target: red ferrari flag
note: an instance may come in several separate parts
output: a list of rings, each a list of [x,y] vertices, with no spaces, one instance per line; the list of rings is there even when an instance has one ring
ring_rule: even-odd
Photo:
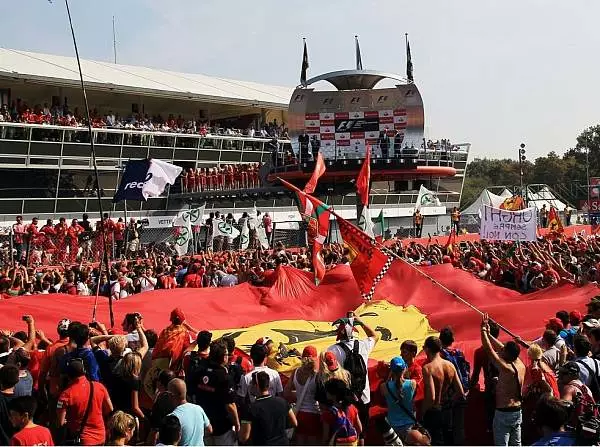
[[[331,212],[328,206],[318,199],[302,191],[293,185],[281,179],[279,179],[285,187],[295,192],[299,203],[299,211],[307,225],[308,244],[312,247],[312,261],[315,274],[315,284],[318,285],[323,278],[326,270],[323,258],[321,254],[321,250],[329,232],[329,224]]]
[[[363,298],[367,300],[371,300],[374,294],[375,288],[389,269],[392,263],[393,259],[382,252],[376,245],[375,241],[359,229],[341,217],[336,216],[340,233],[345,244],[349,250],[350,266]]]
[[[357,195],[358,195],[363,206],[368,206],[369,199],[370,179],[370,166],[371,150],[370,145],[367,144],[366,149],[366,155],[356,181]]]
[[[562,222],[555,207],[551,207],[548,214],[548,228],[551,232],[562,233],[564,232],[564,230]]]
[[[311,177],[304,187],[304,192],[310,194],[314,193],[315,189],[316,189],[319,178],[325,173],[326,169],[324,158],[321,152],[319,152],[317,158],[314,170]]]

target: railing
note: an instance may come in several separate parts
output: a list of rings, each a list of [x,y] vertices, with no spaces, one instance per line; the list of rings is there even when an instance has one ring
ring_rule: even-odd
[[[186,166],[246,163],[262,162],[270,151],[266,147],[273,139],[268,138],[228,135],[208,135],[104,128],[94,128],[91,133],[95,143],[99,169],[113,169],[124,161],[137,158],[158,158]],[[91,168],[88,145],[90,140],[88,128],[0,122],[0,165],[9,166],[87,168]],[[282,146],[288,145],[290,141],[279,139],[278,144]]]

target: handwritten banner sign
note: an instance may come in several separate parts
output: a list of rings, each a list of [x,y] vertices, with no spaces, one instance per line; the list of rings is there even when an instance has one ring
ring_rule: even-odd
[[[481,210],[481,220],[480,235],[481,239],[492,240],[517,241],[536,241],[536,236],[537,216],[535,208],[528,208],[518,211],[509,211],[488,206],[484,204]]]

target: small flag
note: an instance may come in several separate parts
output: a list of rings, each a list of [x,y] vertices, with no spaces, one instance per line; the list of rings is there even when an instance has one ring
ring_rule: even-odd
[[[564,232],[564,228],[562,222],[559,217],[557,209],[551,205],[548,215],[548,228],[551,232],[562,233]]]
[[[447,255],[454,255],[454,251],[456,242],[456,234],[454,229],[453,229],[450,234],[444,248]]]
[[[421,185],[419,191],[419,192],[415,206],[415,210],[421,211],[421,207],[438,206],[442,206],[440,201],[436,194],[428,189]]]
[[[363,70],[361,55],[358,37],[359,36],[355,35],[356,55],[356,69],[359,70]]]
[[[524,209],[525,205],[522,197],[518,195],[516,195],[507,198],[500,204],[499,208],[502,209],[512,211],[518,211]]]
[[[370,211],[368,206],[362,206],[362,213],[358,219],[358,227],[363,231],[370,237],[373,238],[374,236],[374,225],[370,215]]]
[[[303,56],[301,72],[300,82],[302,85],[306,85],[307,81],[307,71],[309,67],[309,63],[307,49],[306,41],[304,38],[304,45]]]
[[[374,297],[375,288],[390,268],[393,258],[386,255],[378,248],[376,242],[362,231],[341,217],[336,216],[340,233],[345,245],[349,250],[350,266],[361,294],[364,299],[370,300]]]
[[[240,235],[240,231],[231,224],[220,219],[213,219],[213,237],[222,236],[234,239]]]
[[[410,44],[408,40],[408,36],[406,33],[406,48],[407,58],[406,75],[409,82],[410,83],[414,83],[413,70],[413,66],[410,47]]]
[[[325,173],[326,169],[324,158],[321,152],[319,152],[317,158],[314,170],[311,177],[305,186],[303,191],[309,194],[313,194],[316,189],[318,182],[319,178]]]
[[[172,185],[176,180],[182,171],[181,167],[155,159],[147,159],[143,160],[129,161],[126,166],[119,188],[113,198],[114,203],[124,200],[134,200],[145,201],[149,198],[160,196],[164,191],[167,184]]]
[[[172,225],[176,227],[175,232],[175,248],[179,256],[182,256],[188,253],[189,248],[189,244],[193,239],[193,235],[192,226],[201,225],[203,220],[205,205],[198,208],[181,211],[173,221]]]
[[[379,214],[377,218],[377,222],[379,223],[380,229],[380,234],[375,238],[380,244],[385,238],[385,221],[383,212],[383,208]]]
[[[203,223],[205,207],[207,205],[202,205],[204,206],[194,209],[182,210],[173,221],[172,226],[185,226],[189,223],[193,226],[197,225],[201,225]]]
[[[369,199],[370,181],[370,165],[371,149],[369,144],[366,144],[366,151],[365,158],[364,160],[356,181],[357,194],[363,206],[368,206]]]

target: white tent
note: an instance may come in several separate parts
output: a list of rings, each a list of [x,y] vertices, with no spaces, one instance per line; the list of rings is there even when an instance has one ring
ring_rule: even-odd
[[[482,205],[486,205],[491,206],[497,208],[501,205],[506,198],[514,196],[506,187],[499,195],[493,193],[486,189],[484,189],[477,199],[468,207],[460,213],[463,215],[479,215],[480,210]]]
[[[541,189],[535,192],[529,187],[527,193],[527,198],[528,206],[532,206],[541,209],[545,205],[548,210],[553,207],[562,212],[567,205],[556,197],[554,193],[547,186],[543,186]]]

